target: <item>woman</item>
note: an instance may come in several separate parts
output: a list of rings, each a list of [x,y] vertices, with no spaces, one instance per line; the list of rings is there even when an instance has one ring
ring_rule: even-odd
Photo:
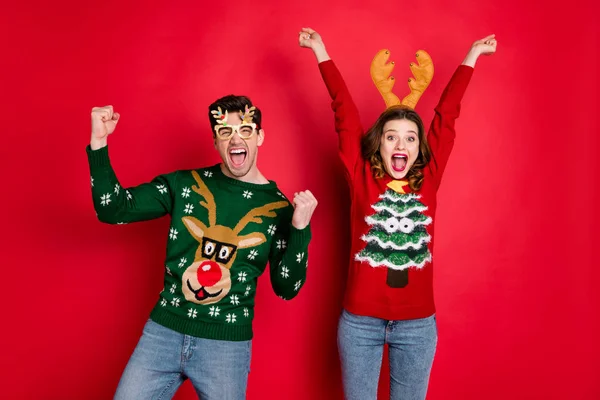
[[[437,333],[433,293],[431,251],[433,244],[436,194],[455,139],[454,124],[459,115],[461,101],[479,56],[494,54],[497,44],[493,34],[474,43],[443,93],[430,128],[426,135],[420,116],[407,106],[392,106],[382,113],[372,127],[365,132],[361,126],[357,109],[339,72],[327,53],[321,35],[308,27],[299,33],[299,46],[312,49],[317,59],[322,76],[332,100],[341,157],[351,189],[351,259],[343,310],[338,327],[338,345],[341,359],[344,391],[347,399],[376,399],[384,343],[389,345],[391,399],[425,399],[437,341]]]

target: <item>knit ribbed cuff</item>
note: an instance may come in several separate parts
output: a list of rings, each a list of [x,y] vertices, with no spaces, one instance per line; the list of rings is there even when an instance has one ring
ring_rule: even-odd
[[[467,80],[467,84],[469,79],[470,80],[474,72],[474,68],[470,66],[461,64],[458,67],[455,71],[454,75],[455,75],[462,80]]]
[[[319,69],[322,77],[325,83],[330,96],[333,100],[335,97],[337,92],[345,87],[345,83],[342,77],[333,60],[328,60],[318,64]]]
[[[289,246],[293,248],[307,248],[312,236],[310,224],[305,227],[305,228],[301,229],[297,229],[291,224],[290,229]]]
[[[242,324],[212,323],[206,321],[194,320],[176,315],[166,310],[157,304],[152,311],[150,316],[152,320],[168,328],[183,334],[207,339],[233,341],[244,341],[253,339],[252,324]]]
[[[330,60],[323,61],[318,64],[319,69],[322,71],[325,69],[326,69],[334,67],[335,64],[334,64],[333,60],[329,59]]]
[[[86,148],[86,151],[88,156],[88,160],[90,167],[95,167],[110,166],[110,161],[108,151],[108,146],[103,147],[97,150],[92,150],[89,144]]]

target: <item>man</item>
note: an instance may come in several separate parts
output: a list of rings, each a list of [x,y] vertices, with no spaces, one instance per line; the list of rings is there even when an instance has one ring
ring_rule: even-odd
[[[215,147],[222,159],[221,164],[189,171],[179,171],[157,177],[149,183],[126,189],[122,188],[111,166],[108,154],[107,138],[115,129],[120,117],[111,106],[93,108],[91,116],[92,126],[91,142],[87,149],[94,205],[100,221],[113,224],[143,221],[170,214],[171,224],[168,234],[165,265],[165,286],[120,381],[115,399],[138,399],[171,398],[185,379],[189,378],[201,399],[244,399],[250,362],[254,299],[257,280],[269,262],[272,286],[276,294],[287,300],[294,297],[305,282],[308,255],[307,250],[311,235],[309,223],[317,202],[310,191],[295,193],[292,206],[274,183],[266,179],[257,168],[257,153],[264,140],[260,111],[247,97],[229,95],[210,105],[209,112]]]

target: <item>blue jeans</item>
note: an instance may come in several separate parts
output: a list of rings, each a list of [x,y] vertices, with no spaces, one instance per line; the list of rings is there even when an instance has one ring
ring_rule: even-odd
[[[341,361],[345,399],[376,400],[384,346],[387,342],[389,349],[390,379],[390,398],[404,400],[425,399],[429,378],[437,343],[437,329],[435,316],[421,319],[388,321],[377,318],[354,315],[343,309],[338,328],[338,345]]]
[[[149,320],[144,327],[143,333],[123,373],[114,398],[120,400],[145,399],[171,399],[184,380],[189,378],[199,396],[204,400],[230,399],[234,400],[245,399],[246,388],[251,356],[251,341],[223,341],[198,338],[179,333]]]

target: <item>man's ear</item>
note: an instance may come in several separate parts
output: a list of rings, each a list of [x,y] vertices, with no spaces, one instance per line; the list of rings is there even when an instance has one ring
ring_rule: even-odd
[[[263,144],[265,135],[264,133],[264,129],[259,129],[257,135],[257,146],[261,146]]]

